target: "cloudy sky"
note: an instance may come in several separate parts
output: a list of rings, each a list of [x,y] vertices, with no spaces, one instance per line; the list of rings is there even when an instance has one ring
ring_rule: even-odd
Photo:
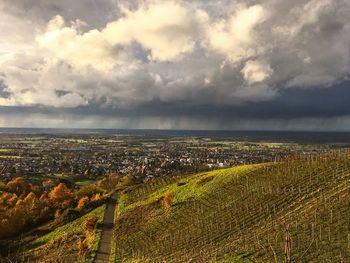
[[[125,128],[208,129],[320,130],[350,130],[350,0],[132,0],[0,0],[0,126],[15,127]]]

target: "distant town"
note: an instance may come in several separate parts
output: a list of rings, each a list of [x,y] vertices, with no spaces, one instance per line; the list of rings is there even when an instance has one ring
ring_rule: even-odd
[[[107,174],[115,174],[116,176],[133,175],[135,179],[141,182],[150,180],[156,177],[179,175],[221,168],[226,168],[244,164],[249,164],[274,161],[291,155],[308,154],[323,151],[336,146],[328,145],[319,145],[261,142],[248,142],[223,139],[188,137],[167,137],[155,138],[151,136],[118,135],[11,135],[1,134],[0,139],[0,172],[2,181],[8,181],[17,176],[31,177],[44,176],[58,179],[71,178],[85,180],[94,180]]]

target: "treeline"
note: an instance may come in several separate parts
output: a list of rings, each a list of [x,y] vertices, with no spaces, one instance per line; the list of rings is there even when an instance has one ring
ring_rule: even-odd
[[[51,181],[46,181],[34,184],[22,177],[17,177],[7,183],[0,182],[0,239],[17,235],[25,231],[30,229],[39,224],[55,218],[57,220],[74,212],[78,214],[84,210],[100,205],[107,197],[103,189],[94,184],[84,186],[74,192],[62,183],[55,183]]]

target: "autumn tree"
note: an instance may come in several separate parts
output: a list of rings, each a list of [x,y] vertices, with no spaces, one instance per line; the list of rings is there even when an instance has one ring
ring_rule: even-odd
[[[8,209],[13,207],[16,203],[18,199],[17,195],[15,194],[4,192],[0,192],[0,211],[3,210],[8,210]]]
[[[10,222],[11,226],[18,231],[21,230],[26,223],[29,218],[30,218],[27,214],[27,212],[25,204],[23,200],[19,199],[16,203],[15,207],[9,211],[11,221]]]
[[[50,201],[54,208],[64,209],[66,208],[72,203],[73,197],[73,193],[68,189],[64,183],[61,183],[55,187],[50,193]]]
[[[31,190],[31,184],[30,184],[22,177],[17,177],[8,182],[7,184],[7,188],[8,188],[10,192],[17,194],[19,196],[26,196]]]
[[[47,195],[44,193],[43,192],[40,196],[39,201],[42,203],[40,204],[47,205],[48,205],[49,201]]]
[[[26,221],[29,222],[35,223],[40,217],[41,211],[41,207],[39,199],[36,196],[33,192],[30,192],[23,201],[24,207],[26,214]]]
[[[52,216],[54,211],[52,208],[56,208],[58,212],[62,212],[61,210],[69,206],[73,200],[73,193],[63,184],[59,184],[53,189],[48,197],[43,190],[42,186],[38,185],[33,185],[23,178],[19,177],[12,180],[9,183],[1,185],[2,189],[0,192],[0,239],[18,234],[26,230],[28,230],[40,221],[44,219],[48,219]]]
[[[3,182],[0,181],[0,191],[7,191],[8,190],[7,185]]]

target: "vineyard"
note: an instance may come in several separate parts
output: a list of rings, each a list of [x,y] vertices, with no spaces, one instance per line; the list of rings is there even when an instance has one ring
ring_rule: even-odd
[[[53,262],[69,262],[82,261],[82,257],[86,263],[93,262],[98,246],[102,232],[101,225],[103,222],[104,214],[106,205],[103,205],[80,217],[73,221],[63,225],[46,234],[30,237],[31,241],[25,243],[25,240],[21,240],[24,244],[19,245],[17,251],[15,251],[8,257],[4,258],[0,257],[0,262],[44,262],[48,263]],[[92,231],[88,231],[85,226],[87,221],[92,218],[95,220]],[[91,247],[89,250],[83,251],[82,242],[80,241],[87,241],[91,242]],[[87,253],[85,255],[81,255],[82,251]]]
[[[271,262],[350,262],[350,153],[332,153],[322,155],[297,158],[280,162],[243,166],[193,175],[176,179],[165,179],[131,188],[120,196],[120,202],[116,212],[114,262]],[[167,195],[167,207],[163,204]]]

